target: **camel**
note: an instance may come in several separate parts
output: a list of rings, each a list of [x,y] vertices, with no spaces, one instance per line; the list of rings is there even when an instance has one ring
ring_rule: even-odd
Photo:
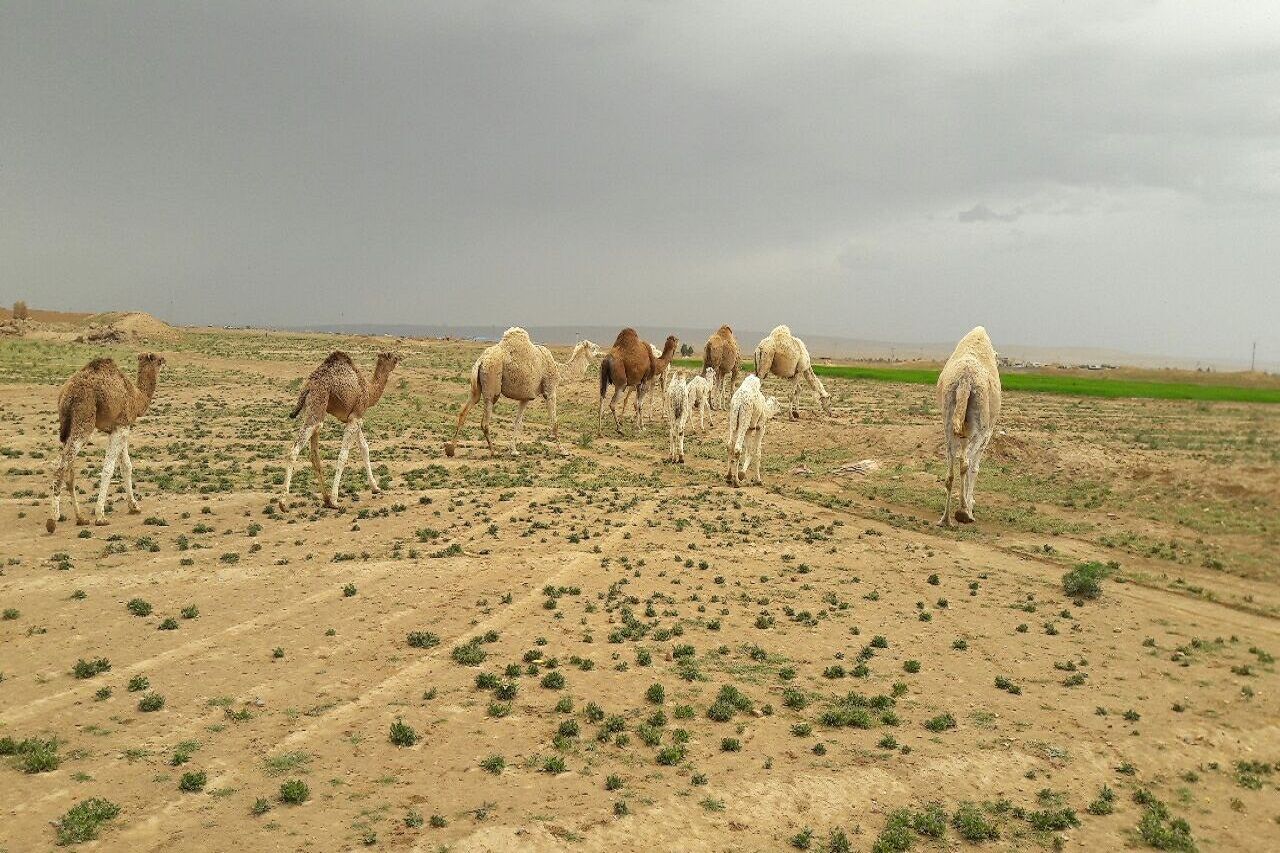
[[[153,352],[138,355],[137,381],[131,383],[111,358],[94,359],[70,378],[61,389],[58,402],[59,431],[62,453],[55,473],[52,491],[52,513],[45,526],[51,535],[61,519],[61,493],[64,483],[69,489],[77,526],[89,523],[80,510],[75,482],[74,459],[96,429],[108,435],[108,441],[94,518],[95,525],[106,525],[105,513],[109,488],[118,459],[121,466],[130,515],[141,512],[133,485],[133,469],[128,449],[129,432],[137,420],[148,408],[156,387],[157,377],[166,360]]]
[[[550,439],[555,442],[558,438],[556,407],[556,389],[560,382],[580,378],[585,374],[596,345],[586,339],[575,346],[567,363],[558,363],[548,348],[533,344],[524,328],[512,327],[505,332],[500,342],[485,349],[471,370],[470,395],[459,414],[453,439],[445,444],[446,455],[452,457],[456,450],[457,437],[472,407],[483,398],[484,402],[481,425],[490,454],[494,453],[489,426],[494,406],[501,396],[516,401],[518,406],[512,433],[511,453],[516,454],[525,408],[535,397],[542,397],[546,402],[550,423]]]
[[[655,405],[660,407],[664,420],[669,420],[668,401],[665,393],[672,371],[672,364],[675,354],[675,348],[666,353],[650,343],[649,348],[657,364],[652,384],[646,393],[646,397],[655,401]],[[621,406],[625,413],[632,392],[630,388],[624,394]],[[668,344],[672,342],[678,347],[679,340],[674,336],[669,336]],[[651,394],[647,392],[657,392]]]
[[[790,403],[791,419],[799,419],[798,401],[800,381],[802,377],[814,392],[825,414],[831,417],[830,398],[823,385],[812,369],[810,356],[804,342],[793,336],[787,326],[781,325],[774,328],[768,336],[760,342],[755,351],[755,373],[763,381],[770,373],[781,378],[790,380],[793,386]]]
[[[979,325],[961,339],[939,375],[937,386],[938,401],[944,417],[943,423],[949,467],[946,483],[947,496],[939,526],[951,526],[949,517],[958,449],[961,457],[961,475],[963,479],[959,505],[954,516],[956,522],[971,524],[974,520],[974,488],[982,454],[993,436],[1001,404],[1001,387],[996,354],[985,329]]]
[[[669,453],[666,461],[681,464],[685,463],[684,444],[685,433],[689,418],[691,401],[686,380],[682,373],[678,373],[669,380],[665,393],[666,399],[665,408],[669,416]]]
[[[656,376],[662,373],[673,359],[679,339],[674,335],[668,336],[660,356],[655,357],[653,348],[641,339],[633,328],[624,328],[618,335],[613,345],[601,363],[600,370],[598,432],[602,434],[607,392],[611,384],[615,389],[612,398],[607,404],[613,415],[617,432],[622,435],[621,421],[617,409],[618,397],[626,392],[623,405],[624,412],[631,392],[634,388],[636,396],[636,428],[638,432],[642,427],[642,406],[644,397]]]
[[[731,398],[728,422],[728,438],[729,450],[726,480],[730,486],[740,487],[742,478],[753,460],[756,484],[762,484],[761,471],[761,460],[766,422],[778,412],[778,405],[775,398],[763,396],[760,379],[756,374],[750,374],[746,378]]]
[[[707,367],[703,374],[692,378],[687,382],[690,409],[698,411],[699,419],[699,430],[705,430],[708,421],[715,425],[709,410],[709,404],[714,395],[714,391],[716,379],[714,368]]]
[[[375,496],[381,492],[371,467],[368,443],[363,430],[363,421],[367,410],[380,400],[392,370],[400,363],[400,356],[390,352],[378,353],[372,383],[368,382],[346,352],[334,351],[310,374],[289,417],[296,418],[306,410],[300,422],[297,438],[291,449],[285,479],[283,496],[278,503],[283,510],[290,491],[293,471],[303,447],[310,441],[310,459],[316,475],[318,487],[323,488],[324,478],[319,456],[319,429],[328,413],[345,425],[331,489],[323,494],[324,507],[335,508],[342,475],[354,439],[358,441],[371,490]]]
[[[726,407],[736,385],[741,365],[741,350],[731,327],[727,324],[721,326],[708,340],[704,348],[703,369],[713,369],[715,373],[715,393],[711,400],[711,408],[718,409]]]

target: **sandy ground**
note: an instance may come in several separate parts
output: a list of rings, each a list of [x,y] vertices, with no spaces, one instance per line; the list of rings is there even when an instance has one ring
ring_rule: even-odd
[[[56,384],[100,349],[64,344],[7,341],[0,350],[0,483],[0,737],[57,739],[57,769],[27,774],[19,756],[0,758],[0,851],[53,849],[57,818],[86,797],[107,797],[122,809],[84,849],[195,850],[788,849],[806,828],[817,850],[842,831],[853,849],[871,850],[894,809],[975,802],[1000,834],[984,848],[1107,850],[1146,846],[1138,831],[1144,790],[1188,823],[1199,850],[1280,850],[1280,704],[1273,655],[1279,651],[1280,413],[1262,406],[1007,395],[1002,434],[980,475],[975,527],[940,531],[941,434],[929,388],[831,381],[837,416],[821,420],[807,398],[801,422],[775,421],[766,438],[766,487],[724,487],[723,412],[708,433],[690,435],[687,466],[666,465],[663,423],[597,438],[593,376],[561,389],[561,443],[546,442],[542,405],[531,405],[519,457],[487,455],[474,418],[454,459],[443,454],[478,346],[413,343],[367,424],[384,497],[372,499],[354,453],[339,512],[318,508],[308,465],[300,469],[287,511],[274,511],[299,379],[338,344],[367,369],[385,340],[193,330],[162,349],[169,366],[131,444],[143,514],[128,516],[116,480],[109,526],[44,530],[55,445]],[[1076,561],[1117,561],[1100,599],[1077,603],[1064,594],[1060,578]],[[90,505],[105,442],[99,435],[80,459],[81,502]],[[916,850],[975,847],[950,826],[941,841],[910,832]],[[725,721],[707,715],[727,685],[746,697]],[[300,806],[280,802],[281,783],[302,779],[310,795]],[[843,463],[872,457],[882,468],[868,475],[833,473]],[[323,439],[326,474],[331,472],[340,428],[330,422]],[[388,732],[398,719],[417,733],[413,746],[393,745]],[[110,670],[77,679],[75,662],[107,658]],[[1104,785],[1115,792],[1113,814],[1088,813]],[[495,433],[505,450],[513,407],[504,402]],[[1061,808],[1075,813],[1062,829],[1036,828]],[[203,790],[180,790],[183,773],[204,771]],[[139,710],[145,694],[163,696],[162,710]],[[152,605],[145,617],[127,609],[134,598]],[[946,713],[954,728],[925,728]]]

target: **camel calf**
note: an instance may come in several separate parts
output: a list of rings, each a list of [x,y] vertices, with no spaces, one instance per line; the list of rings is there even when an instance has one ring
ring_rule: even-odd
[[[726,479],[729,485],[740,488],[742,477],[754,460],[754,481],[758,484],[762,483],[761,469],[762,444],[767,421],[778,412],[778,404],[775,398],[763,396],[759,377],[754,374],[748,376],[734,394],[730,402],[728,433],[729,452]]]

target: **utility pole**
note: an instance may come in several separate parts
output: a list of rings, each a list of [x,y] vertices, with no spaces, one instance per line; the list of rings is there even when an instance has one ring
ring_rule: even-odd
[[[1257,342],[1256,339],[1253,343],[1252,348],[1251,362],[1250,373],[1255,372],[1256,364],[1256,354]]]

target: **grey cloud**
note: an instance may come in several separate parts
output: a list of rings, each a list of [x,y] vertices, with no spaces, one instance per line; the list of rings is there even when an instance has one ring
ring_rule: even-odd
[[[822,334],[929,341],[953,338],[980,321],[999,339],[1219,355],[1256,336],[1280,358],[1280,301],[1272,296],[1279,252],[1280,22],[1270,3],[1163,7],[1138,1],[1036,5],[971,2],[963,17],[939,15],[930,3],[709,4],[324,2],[64,4],[20,0],[0,5],[0,295],[65,308],[141,307],[184,322],[290,323],[361,322],[694,325],[769,328],[781,321]],[[972,227],[1017,215],[1018,229]]]

